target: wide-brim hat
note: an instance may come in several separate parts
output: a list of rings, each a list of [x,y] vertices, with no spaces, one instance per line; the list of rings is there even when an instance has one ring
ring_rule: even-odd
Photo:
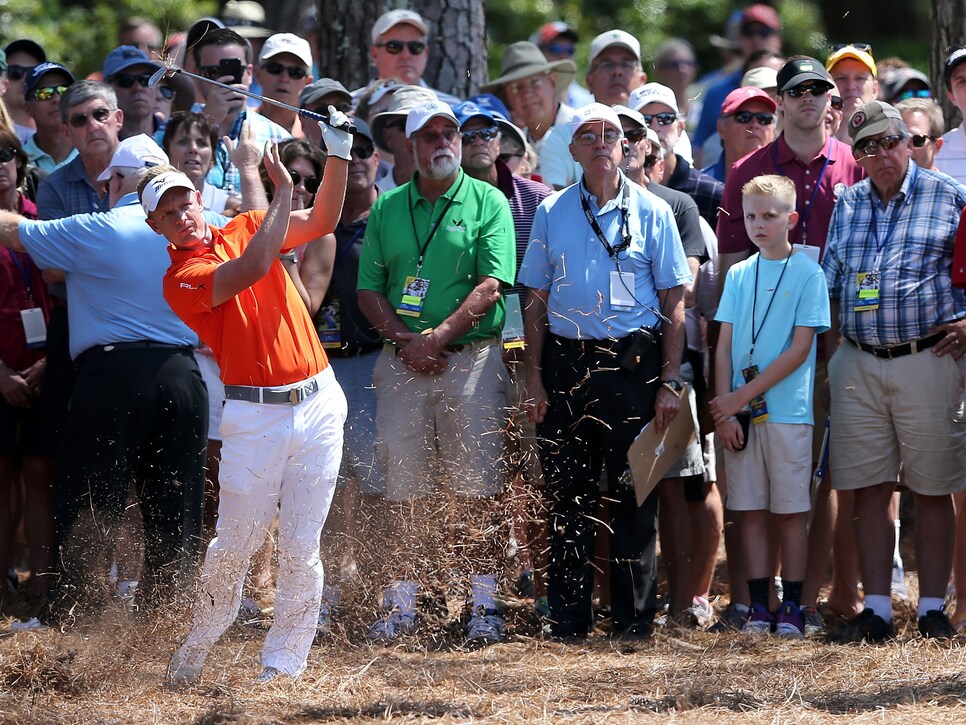
[[[419,86],[409,86],[405,85],[395,87],[387,110],[370,118],[371,139],[379,150],[387,153],[391,153],[383,134],[386,124],[393,121],[406,120],[410,109],[428,101],[438,100],[434,92]]]
[[[566,88],[576,78],[576,67],[573,61],[568,59],[553,61],[548,61],[537,46],[527,41],[520,41],[507,47],[504,53],[500,76],[481,86],[481,91],[490,91],[499,89],[503,85],[545,72],[556,73],[559,79],[557,85],[558,91]]]

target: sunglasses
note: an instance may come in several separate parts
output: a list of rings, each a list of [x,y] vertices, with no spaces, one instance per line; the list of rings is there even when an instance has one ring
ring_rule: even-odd
[[[841,97],[833,94],[830,98],[830,103],[831,107],[835,110],[843,110],[844,106],[844,99]]]
[[[672,112],[662,112],[664,113],[652,114],[643,114],[643,117],[647,125],[651,125],[652,121],[656,120],[659,126],[668,126],[677,120],[677,115]]]
[[[834,53],[847,48],[851,48],[861,52],[872,54],[872,45],[865,43],[843,43],[841,44],[833,44],[829,46],[830,53]]]
[[[585,132],[580,134],[575,137],[579,144],[585,146],[591,146],[596,144],[599,139],[602,139],[604,144],[611,146],[617,143],[622,136],[622,133],[612,130],[606,130],[602,135],[591,132]]]
[[[900,101],[912,98],[932,98],[931,91],[928,89],[919,89],[917,90],[908,90],[900,93],[896,100],[896,101]]]
[[[422,131],[413,135],[414,138],[417,138],[425,143],[432,144],[438,143],[440,138],[444,139],[447,143],[452,143],[459,134],[458,130],[454,128],[448,128],[441,131]]]
[[[499,129],[495,126],[475,130],[465,131],[461,131],[463,145],[471,145],[478,138],[486,142],[494,140],[499,134]]]
[[[756,37],[763,38],[768,38],[776,34],[775,30],[767,26],[757,26],[751,25],[741,28],[741,34],[743,37],[750,38]]]
[[[60,85],[56,86],[48,86],[34,89],[31,95],[32,99],[35,101],[41,102],[50,100],[55,96],[62,96],[68,89],[68,85]]]
[[[6,163],[10,161],[15,157],[17,152],[14,148],[8,147],[0,150],[0,163]]]
[[[638,143],[646,138],[647,130],[643,128],[635,128],[635,129],[624,130],[624,135],[630,143]]]
[[[145,73],[136,75],[130,74],[119,74],[114,76],[110,81],[123,89],[129,89],[137,82],[143,87],[147,88],[153,74]]]
[[[499,159],[505,163],[509,163],[512,159],[525,157],[523,153],[500,153],[498,156]]]
[[[912,145],[916,148],[921,148],[925,146],[927,142],[931,141],[933,142],[938,138],[935,136],[923,134],[917,135],[912,135]]]
[[[286,66],[280,63],[272,61],[268,61],[261,66],[265,71],[272,75],[280,75],[285,71],[288,75],[291,80],[299,80],[303,79],[308,75],[308,71],[303,67]]]
[[[397,40],[391,40],[384,43],[379,43],[373,44],[377,47],[383,47],[391,55],[397,55],[401,53],[404,48],[408,48],[410,55],[420,55],[426,50],[426,43],[423,41],[411,41],[405,42]]]
[[[697,62],[694,60],[681,59],[683,60],[666,60],[659,63],[657,67],[661,70],[667,70],[684,71],[697,66]]]
[[[643,163],[643,167],[648,169],[653,168],[656,164],[658,160],[658,156],[654,154],[650,154],[645,157]]]
[[[70,126],[77,129],[85,127],[91,118],[101,124],[105,123],[112,114],[111,110],[105,107],[101,107],[93,110],[90,114],[77,114],[70,116],[69,121]]]
[[[337,111],[348,114],[352,109],[352,103],[334,103],[332,104],[325,104],[325,106],[321,106],[313,109],[312,108],[304,109],[320,115],[327,116],[328,114],[328,105],[331,105],[335,107]]]
[[[7,72],[9,80],[15,81],[19,81],[32,72],[35,66],[8,65]]]
[[[320,181],[317,177],[311,176],[304,176],[296,172],[289,170],[289,174],[292,179],[294,186],[297,187],[300,183],[304,183],[305,188],[309,193],[314,194],[316,193],[320,185]]]
[[[555,43],[545,47],[549,52],[555,55],[570,56],[574,56],[575,49],[573,45],[559,44]]]
[[[775,118],[773,114],[762,112],[739,111],[730,115],[739,124],[745,125],[750,124],[753,119],[763,126],[769,126],[774,122]]]
[[[360,160],[366,160],[372,157],[375,149],[373,145],[360,145],[351,147],[351,154]]]
[[[815,84],[811,85],[800,85],[783,91],[790,97],[796,99],[806,94],[810,94],[814,97],[819,97],[827,94],[829,90],[826,86]]]
[[[854,147],[866,156],[875,156],[880,148],[885,151],[890,151],[897,147],[905,138],[901,135],[891,135],[876,139],[871,139],[861,142]]]

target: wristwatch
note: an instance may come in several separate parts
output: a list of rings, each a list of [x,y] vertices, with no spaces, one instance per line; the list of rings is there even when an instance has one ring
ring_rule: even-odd
[[[682,390],[684,386],[683,381],[676,379],[670,379],[668,380],[661,380],[661,384],[675,394],[679,394]]]

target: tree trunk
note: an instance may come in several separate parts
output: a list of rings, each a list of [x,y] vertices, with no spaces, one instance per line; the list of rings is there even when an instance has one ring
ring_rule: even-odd
[[[933,32],[930,56],[930,77],[935,96],[942,106],[948,130],[958,125],[961,120],[961,115],[948,99],[943,78],[943,71],[947,47],[961,45],[966,41],[966,0],[931,0],[930,18],[932,23]]]
[[[460,97],[471,95],[486,80],[487,66],[483,0],[416,0],[408,6],[420,13],[429,27],[429,60],[424,79],[430,86]],[[319,7],[319,46],[317,50],[321,75],[340,80],[350,90],[364,85],[373,79],[373,71],[369,58],[372,26],[381,14],[396,6],[383,0],[321,0]]]

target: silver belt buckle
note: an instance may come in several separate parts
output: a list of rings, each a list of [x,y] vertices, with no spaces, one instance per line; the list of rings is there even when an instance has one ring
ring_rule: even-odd
[[[301,400],[301,387],[296,387],[291,389],[289,397],[290,404],[297,405]]]

